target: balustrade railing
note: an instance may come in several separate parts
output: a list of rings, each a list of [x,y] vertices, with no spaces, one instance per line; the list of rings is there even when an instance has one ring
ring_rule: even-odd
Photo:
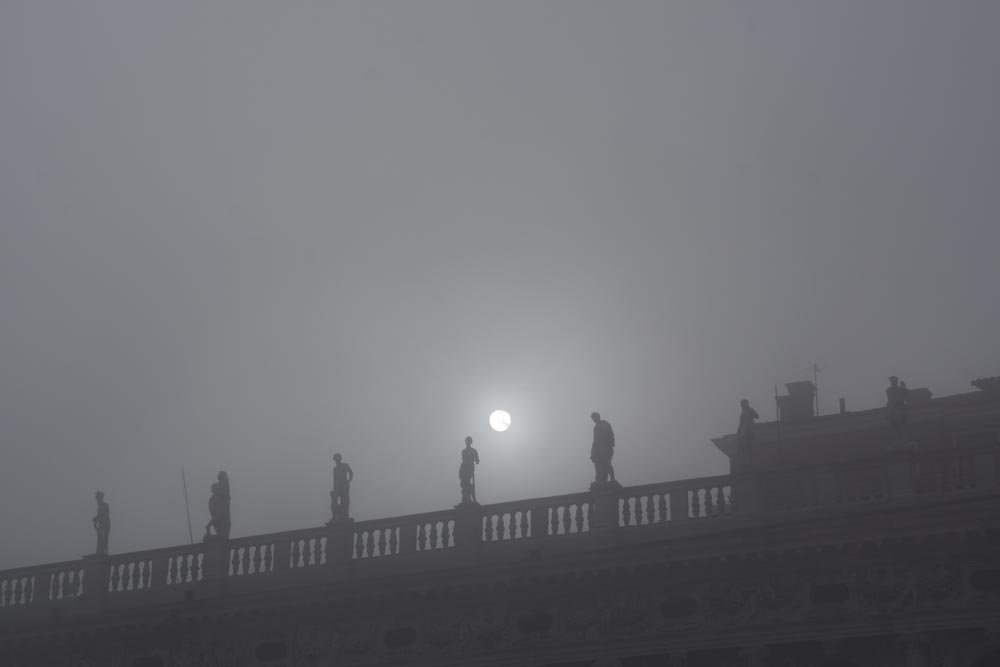
[[[303,569],[327,565],[327,548],[328,540],[325,529],[313,529],[298,535],[292,535],[289,539],[289,552],[288,565],[289,569]]]
[[[403,534],[414,536],[414,527],[406,526],[412,530],[408,531],[401,527],[398,520],[382,520],[378,521],[368,521],[356,524],[353,531],[352,554],[352,559],[366,559],[381,558],[400,555]]]
[[[453,512],[444,512],[419,520],[416,529],[416,551],[423,552],[453,548],[455,544],[455,518]]]
[[[230,547],[228,551],[228,576],[241,576],[255,574],[265,574],[273,571],[275,563],[275,546],[274,542],[263,537],[259,538],[242,539],[236,543],[230,542]]]
[[[166,561],[166,585],[170,586],[197,583],[205,579],[205,549],[194,546],[183,548],[174,553],[168,555]]]
[[[0,607],[13,607],[31,604],[34,599],[37,577],[33,574],[13,573],[0,578]]]
[[[594,503],[585,495],[561,502],[556,502],[547,507],[548,536],[569,535],[589,532],[591,528],[591,518]]]
[[[481,524],[481,541],[489,543],[524,539],[536,536],[535,522],[541,508],[532,507],[530,503],[520,502],[491,505],[482,507],[483,514]]]
[[[619,500],[619,527],[644,526],[669,523],[672,519],[671,508],[671,495],[669,485],[662,484],[640,487],[627,488]]]
[[[232,586],[259,576],[278,583],[281,572],[300,572],[288,581],[307,581],[335,571],[340,576],[364,576],[386,571],[361,565],[390,557],[400,568],[453,567],[464,558],[477,558],[476,549],[490,549],[497,559],[512,551],[520,558],[543,545],[565,545],[569,550],[608,543],[601,538],[592,543],[587,534],[621,530],[637,541],[662,539],[684,524],[686,531],[713,531],[742,517],[761,523],[784,521],[789,512],[810,512],[849,506],[862,508],[889,502],[929,502],[946,493],[1000,494],[1000,448],[992,445],[921,452],[895,451],[871,460],[731,476],[718,476],[623,488],[597,493],[580,493],[360,522],[102,557],[0,572],[0,613],[93,598],[127,605],[149,593],[199,586],[222,577],[232,579]],[[342,569],[352,562],[359,564],[356,570]]]
[[[85,570],[79,563],[62,567],[52,571],[48,578],[48,597],[49,601],[64,600],[81,597],[84,592]]]
[[[108,591],[113,593],[144,590],[150,589],[153,584],[153,560],[145,555],[141,554],[132,554],[125,557],[116,556],[111,560],[109,570]],[[160,576],[164,576],[161,571]]]

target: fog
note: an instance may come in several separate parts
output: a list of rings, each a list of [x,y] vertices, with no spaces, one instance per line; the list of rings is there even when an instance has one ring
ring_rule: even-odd
[[[484,503],[585,490],[592,479],[590,411],[599,410],[617,432],[615,471],[625,485],[725,473],[729,465],[708,438],[735,431],[742,397],[772,420],[774,384],[809,378],[820,364],[820,412],[880,406],[891,373],[938,396],[967,391],[972,378],[999,373],[1000,195],[1000,2],[864,1],[826,2],[426,2],[414,3],[88,2],[17,0],[0,4],[0,526],[5,534],[0,567],[76,558],[94,550],[94,490],[103,490],[112,509],[111,551],[119,552],[188,542],[181,471],[186,471],[196,541],[205,528],[210,483],[221,468],[231,476],[233,536],[321,525],[329,516],[332,455],[339,450],[355,471],[351,510],[358,519],[443,509],[459,502],[458,463],[466,434],[480,451],[477,498]],[[486,420],[495,407],[512,413],[512,429],[494,434]]]

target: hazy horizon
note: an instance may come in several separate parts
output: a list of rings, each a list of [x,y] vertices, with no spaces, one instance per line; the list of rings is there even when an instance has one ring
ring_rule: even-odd
[[[317,525],[327,521],[333,452],[341,451],[356,473],[351,510],[360,519],[448,508],[459,501],[458,454],[470,434],[483,460],[476,473],[480,503],[584,491],[594,475],[588,459],[593,409],[609,419],[618,437],[614,469],[625,485],[724,473],[728,463],[708,439],[735,431],[742,397],[771,421],[774,385],[809,378],[819,363],[821,413],[881,406],[889,374],[940,396],[968,391],[973,378],[999,374],[1000,110],[1000,3],[919,1],[593,2],[252,3],[24,2],[0,5],[0,432],[4,492],[0,568],[76,558],[94,550],[94,490],[103,490],[112,509],[111,553],[188,542],[180,469],[186,470],[196,541],[205,529],[210,484],[221,469],[231,478],[233,537]],[[512,430],[494,434],[486,420],[496,407],[512,413]]]

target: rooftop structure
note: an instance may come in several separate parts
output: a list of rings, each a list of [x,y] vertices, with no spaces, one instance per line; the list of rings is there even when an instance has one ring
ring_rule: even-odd
[[[582,493],[365,521],[342,521],[319,527],[0,571],[0,667],[79,664],[149,667],[192,665],[535,665],[604,667],[762,665],[984,667],[1000,663],[1000,394],[988,381],[978,392],[929,400],[911,408],[905,440],[896,438],[881,409],[757,425],[758,466],[732,474],[631,487],[604,484]],[[735,433],[712,441],[728,456],[738,453]]]

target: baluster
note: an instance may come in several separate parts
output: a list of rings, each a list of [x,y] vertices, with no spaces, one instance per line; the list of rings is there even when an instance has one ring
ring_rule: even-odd
[[[566,516],[568,513],[568,508],[560,506],[555,510],[558,514],[558,529],[557,534],[561,535],[566,533]]]
[[[309,539],[309,549],[310,565],[318,565],[320,560],[320,546],[315,538]]]
[[[507,533],[507,523],[508,515],[502,512],[500,512],[497,517],[498,529],[498,539],[502,541],[502,540],[506,539]]]
[[[34,585],[34,576],[29,576],[25,578],[24,585],[24,598],[25,604],[29,604],[32,602]]]
[[[696,519],[701,517],[702,506],[701,495],[701,490],[696,489],[691,492],[691,504],[692,518]]]
[[[229,553],[230,555],[228,567],[228,572],[229,576],[235,576],[239,574],[239,547],[233,547]]]
[[[389,528],[388,545],[388,551],[389,555],[394,555],[398,554],[398,547],[397,528]]]
[[[721,492],[721,489],[717,487],[714,487],[708,491],[711,497],[711,507],[713,516],[719,516],[719,504]]]
[[[633,505],[633,498],[625,498],[623,504],[624,526],[629,526],[634,525],[633,518],[634,518]]]
[[[371,530],[363,532],[363,537],[364,542],[363,547],[363,551],[364,557],[369,558],[374,557],[374,552],[373,535]]]
[[[263,567],[265,572],[269,572],[273,571],[273,553],[274,545],[265,545],[263,555]]]
[[[487,518],[487,524],[489,531],[489,541],[493,542],[497,541],[497,528],[496,524],[498,519],[496,516],[491,514]]]
[[[12,602],[13,606],[14,605],[20,604],[20,577],[16,577],[11,580]]]
[[[172,585],[178,583],[178,571],[177,569],[178,565],[177,561],[177,557],[168,557],[168,583]]]
[[[179,574],[181,583],[188,583],[189,565],[189,555],[185,554],[180,557],[180,569]]]
[[[433,520],[430,525],[430,546],[431,550],[439,548],[439,537],[438,522]]]
[[[548,508],[548,535],[557,535],[557,525],[556,523],[557,519],[556,515],[559,510],[556,508]]]
[[[289,558],[289,568],[294,569],[300,567],[300,562],[299,558],[301,553],[300,540],[296,539],[292,539],[290,543]]]
[[[650,519],[651,523],[659,523],[663,522],[663,514],[661,508],[661,495],[658,493],[651,496],[651,504]]]
[[[416,528],[416,551],[424,551],[424,528],[423,524],[418,524]]]
[[[443,524],[444,533],[443,546],[446,548],[453,546],[453,521],[445,521]]]
[[[139,568],[138,563],[134,562],[125,565],[128,575],[128,590],[136,590],[138,587],[138,582]]]
[[[512,531],[512,539],[519,539],[525,537],[523,525],[523,519],[524,515],[523,511],[517,511],[512,515],[514,523]]]
[[[121,590],[121,584],[122,576],[121,569],[122,565],[115,564],[111,566],[111,572],[110,591],[116,592]],[[65,595],[69,591],[64,591]]]
[[[49,592],[48,590],[49,600],[53,600],[57,599],[57,589],[59,573],[51,573],[49,579]],[[11,590],[11,584],[7,581],[7,586],[5,590],[3,600],[4,604],[7,604]]]
[[[250,565],[250,551],[251,547],[245,547],[241,550],[240,569],[240,574],[248,574]]]
[[[360,559],[362,556],[362,533],[354,533],[353,536],[352,559]]]
[[[140,586],[144,591],[150,587],[150,578],[152,561],[140,561],[140,573],[139,582]]]
[[[644,496],[637,499],[639,513],[639,517],[637,523],[640,525],[647,525],[652,522],[647,516],[647,505],[650,505],[651,501],[649,496]]]
[[[384,557],[387,553],[387,533],[389,529],[383,527],[383,528],[379,530],[378,537],[377,548],[379,557]]]
[[[724,512],[727,514],[731,514],[735,510],[732,487],[722,487],[722,491],[724,494]]]

